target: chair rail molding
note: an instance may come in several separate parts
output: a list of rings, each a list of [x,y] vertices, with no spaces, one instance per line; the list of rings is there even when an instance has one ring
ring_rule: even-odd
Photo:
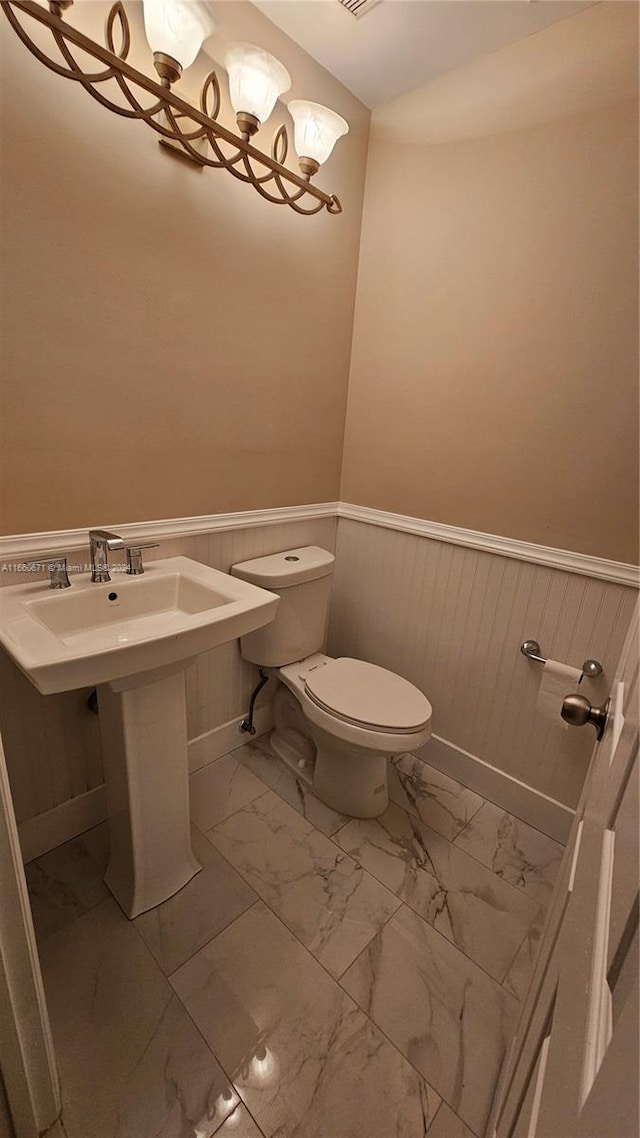
[[[640,568],[636,565],[609,560],[574,551],[564,550],[497,535],[490,534],[344,502],[331,502],[279,507],[200,516],[127,523],[111,523],[106,527],[119,533],[127,542],[135,539],[154,540],[182,538],[196,535],[327,518],[345,519],[475,549],[572,573],[640,589]],[[84,547],[88,542],[88,528],[0,536],[0,570],[3,562],[48,555]]]
[[[340,502],[338,512],[338,517],[428,538],[442,542],[473,548],[503,556],[633,587],[640,588],[640,567],[632,564],[617,562],[573,551],[563,550],[515,539],[393,513],[358,505]]]
[[[339,502],[291,506],[190,517],[110,524],[105,527],[118,533],[126,541],[137,539],[176,539],[204,534],[273,525],[280,525],[292,522],[337,517]],[[71,549],[78,549],[88,545],[88,527],[85,528],[0,536],[0,563],[38,554],[56,553]]]

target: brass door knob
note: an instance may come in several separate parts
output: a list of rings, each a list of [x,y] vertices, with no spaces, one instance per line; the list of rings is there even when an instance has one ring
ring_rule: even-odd
[[[577,694],[571,694],[564,697],[561,713],[562,718],[570,725],[580,727],[591,723],[595,728],[598,741],[602,738],[606,724],[611,701],[609,699],[600,707],[593,707],[585,696]]]

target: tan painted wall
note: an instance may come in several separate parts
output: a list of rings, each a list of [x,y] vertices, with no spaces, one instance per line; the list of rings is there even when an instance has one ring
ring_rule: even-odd
[[[149,129],[110,114],[73,85],[48,72],[29,55],[0,15],[3,85],[2,313],[3,383],[0,410],[1,533],[16,533],[332,500],[338,497],[369,113],[353,96],[247,2],[213,4],[220,34],[209,42],[212,55],[233,38],[258,42],[282,59],[294,79],[291,97],[305,96],[333,107],[348,119],[351,130],[318,176],[318,184],[342,197],[345,213],[307,218],[270,204],[225,172],[199,172],[164,155]],[[106,6],[77,3],[66,18],[101,38]],[[141,27],[140,5],[128,0],[140,62],[152,70]],[[288,117],[281,107],[264,130],[267,150],[276,126]],[[201,55],[193,79],[201,78],[209,68]]]
[[[341,495],[343,500],[464,527],[629,562],[638,561],[638,371],[637,102],[624,96],[635,89],[637,44],[636,5],[599,5],[374,113],[368,168]]]

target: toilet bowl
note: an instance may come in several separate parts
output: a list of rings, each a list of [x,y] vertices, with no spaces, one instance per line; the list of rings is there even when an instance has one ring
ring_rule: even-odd
[[[424,745],[431,733],[431,705],[418,689],[393,673],[370,663],[349,658],[334,659],[322,654],[315,655],[279,669],[276,675],[289,692],[289,701],[277,695],[274,705],[275,727],[270,740],[274,752],[313,788],[314,792],[327,806],[350,816],[372,819],[382,813],[388,805],[388,757]],[[291,697],[295,699],[297,707],[292,706]]]
[[[275,727],[270,740],[274,751],[330,807],[349,816],[371,818],[383,813],[388,804],[388,757],[423,745],[430,736],[432,708],[426,696],[405,679],[377,665],[346,657],[334,659],[319,651],[324,645],[331,578],[334,564],[333,555],[317,547],[304,547],[233,565],[231,573],[280,595],[280,602],[273,623],[241,638],[241,655],[271,672],[280,681],[274,700]]]

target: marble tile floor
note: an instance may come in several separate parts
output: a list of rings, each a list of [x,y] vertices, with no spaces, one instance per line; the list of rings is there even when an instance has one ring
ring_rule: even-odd
[[[60,1120],[57,1120],[53,1125],[45,1131],[41,1138],[67,1138],[64,1128]]]
[[[344,818],[319,802],[258,740],[191,775],[193,842],[204,871],[165,904],[130,923],[101,882],[108,854],[108,827],[102,825],[29,864],[27,874],[62,1085],[63,1115],[57,1138],[307,1138],[482,1138],[496,1076],[527,985],[562,847],[411,756],[395,759],[391,779],[392,804],[380,820],[365,822]]]
[[[532,899],[545,906],[549,903],[559,869],[564,847],[491,803],[486,801],[455,839],[456,846],[475,857],[505,881],[519,887]]]
[[[241,764],[252,772],[322,833],[330,837],[350,819],[327,806],[314,796],[305,782],[297,776],[270,751],[266,739],[263,737],[250,744],[242,746],[233,752],[234,757]]]

